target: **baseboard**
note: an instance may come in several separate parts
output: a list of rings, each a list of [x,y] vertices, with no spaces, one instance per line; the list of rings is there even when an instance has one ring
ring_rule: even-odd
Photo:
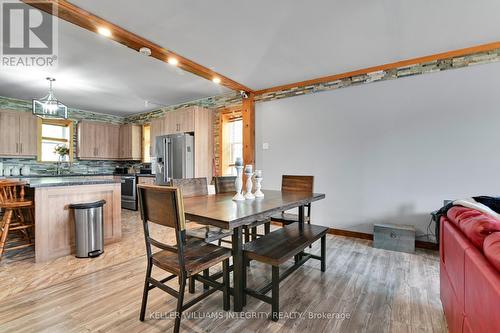
[[[359,232],[332,228],[329,228],[328,233],[334,235],[342,236],[361,239],[369,240],[373,240],[373,235],[368,233]],[[435,243],[417,240],[415,242],[415,247],[418,248],[437,251],[439,250],[439,245]],[[281,225],[281,223],[272,221],[272,225]]]
[[[361,232],[357,232],[353,231],[330,228],[329,229],[329,234],[337,235],[342,236],[354,238],[356,238],[368,240],[373,240],[373,235],[371,234]]]

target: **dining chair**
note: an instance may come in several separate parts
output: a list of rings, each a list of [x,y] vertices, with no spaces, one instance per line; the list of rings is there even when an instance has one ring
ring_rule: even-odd
[[[237,177],[235,176],[215,176],[217,177],[213,177],[213,182],[215,186],[215,189],[216,193],[225,193],[236,192],[235,181]]]
[[[282,175],[281,192],[302,192],[313,193],[314,176],[290,175]],[[292,223],[298,222],[299,218],[298,214],[295,214],[286,212],[282,212],[271,216],[271,221],[278,222],[282,223],[284,225],[288,225]],[[310,224],[311,214],[311,203],[305,206],[305,217],[304,222]]]
[[[193,238],[200,239],[208,243],[211,243],[218,240],[218,246],[222,245],[220,239],[231,236],[232,232],[229,230],[223,229],[219,227],[208,225],[199,226],[198,224],[186,221],[188,225],[193,224],[198,226],[186,229],[186,236]],[[180,189],[184,198],[199,196],[204,196],[208,195],[208,187],[207,178],[203,177],[198,178],[172,179],[172,185]],[[191,277],[189,280],[189,293],[195,293],[195,281]],[[209,276],[209,269],[203,270],[203,276],[205,277]],[[203,284],[204,291],[208,289],[208,284]]]
[[[138,193],[141,217],[143,223],[147,257],[147,268],[140,315],[140,320],[144,321],[149,290],[158,288],[177,298],[177,302],[174,329],[174,333],[179,333],[182,312],[184,311],[218,290],[223,292],[223,310],[229,310],[230,295],[229,282],[229,261],[231,250],[211,244],[198,239],[186,237],[186,226],[183,199],[180,188],[140,184],[138,188]],[[151,237],[149,230],[149,223],[154,223],[163,227],[172,228],[175,232],[176,245],[170,245]],[[184,295],[187,278],[195,279],[213,288],[204,291],[200,296],[184,303]],[[199,273],[208,269],[222,262],[222,284],[210,276],[200,276]],[[153,266],[172,274],[161,280],[157,280],[151,276]],[[178,291],[166,285],[165,282],[178,277],[180,286]],[[161,250],[153,252],[152,246]]]
[[[243,227],[245,242],[248,242],[264,235],[270,233],[270,218],[262,220],[256,221],[249,225]],[[216,194],[223,193],[236,193],[236,189],[235,184],[236,176],[217,176],[213,178],[215,186]],[[264,234],[257,234],[257,228],[262,225],[264,225]],[[232,243],[228,240],[219,239],[219,246],[223,242]]]
[[[0,261],[4,252],[29,247],[34,245],[34,201],[25,196],[25,186],[28,182],[16,180],[0,180],[0,208],[3,212],[3,216],[0,222]],[[20,237],[12,238],[7,237],[13,232],[18,232]],[[13,244],[13,247],[7,245]]]
[[[181,189],[184,198],[199,196],[204,196],[208,195],[208,187],[207,178],[203,177],[198,178],[178,179],[172,179],[172,185]],[[188,236],[202,239],[209,243],[220,240],[220,239],[231,235],[231,231],[217,227],[208,225],[207,225],[190,228],[188,228],[186,232]],[[190,224],[188,220],[188,224]]]

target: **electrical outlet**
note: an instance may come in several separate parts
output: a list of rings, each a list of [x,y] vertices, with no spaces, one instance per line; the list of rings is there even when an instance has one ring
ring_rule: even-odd
[[[269,143],[263,143],[262,148],[264,150],[268,150],[269,148]]]

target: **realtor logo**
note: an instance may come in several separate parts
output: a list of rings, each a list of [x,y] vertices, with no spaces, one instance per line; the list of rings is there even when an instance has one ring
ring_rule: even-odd
[[[53,66],[57,58],[55,52],[57,49],[56,27],[55,16],[47,13],[34,7],[18,2],[2,1],[1,8],[2,27],[1,38],[2,36],[1,47],[2,56],[1,63],[2,66]],[[45,1],[40,1],[52,11],[55,9],[55,5]]]

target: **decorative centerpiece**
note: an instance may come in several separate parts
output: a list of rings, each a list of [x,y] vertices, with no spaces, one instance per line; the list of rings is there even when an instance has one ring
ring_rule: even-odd
[[[66,156],[68,156],[70,152],[69,148],[66,145],[62,144],[61,145],[57,145],[54,149],[54,153],[58,154],[59,156],[59,160],[57,163],[57,169],[56,171],[58,175],[61,173],[61,163],[65,161],[66,160]]]
[[[256,185],[256,191],[254,194],[255,197],[264,197],[264,193],[261,190],[261,183],[263,179],[262,174],[262,170],[255,170],[254,177],[255,177]]]
[[[232,200],[237,201],[241,201],[245,200],[245,198],[242,193],[243,185],[243,180],[242,176],[243,172],[243,161],[242,159],[238,157],[235,162],[235,168],[237,172],[237,174],[235,182],[236,194],[232,199]]]
[[[247,165],[245,166],[246,184],[246,188],[245,199],[251,200],[256,198],[255,197],[252,193],[253,183],[252,179],[253,173],[253,166],[251,165]]]

